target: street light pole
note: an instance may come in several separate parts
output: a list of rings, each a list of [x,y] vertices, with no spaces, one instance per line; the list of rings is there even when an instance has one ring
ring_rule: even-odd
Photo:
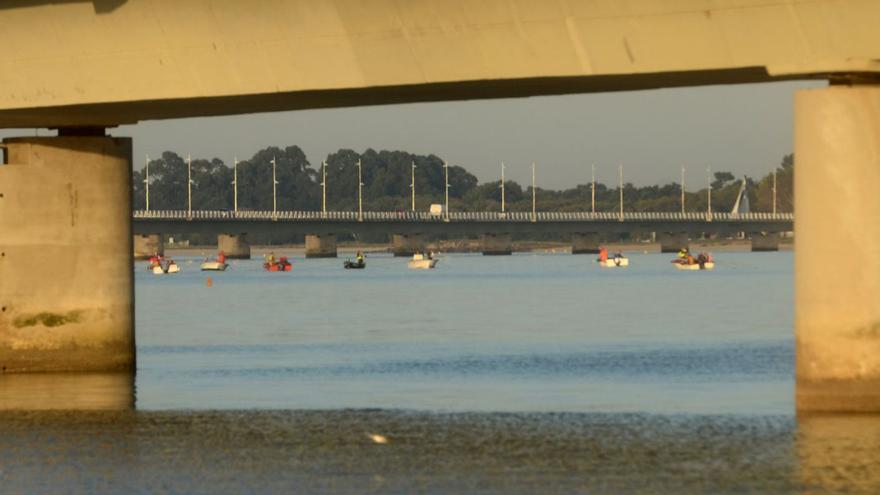
[[[592,168],[591,191],[591,212],[595,214],[595,198],[596,180],[595,176],[596,168],[594,163],[591,167]]]
[[[681,171],[681,213],[684,214],[685,212],[685,168],[686,167],[682,166]]]
[[[445,220],[448,221],[449,219],[449,169],[448,163],[445,161],[443,166],[445,170]]]
[[[621,163],[619,166],[619,188],[620,208],[619,217],[620,221],[624,221],[624,202],[623,179],[623,166]]]
[[[412,198],[411,211],[414,212],[416,211],[416,193],[415,172],[416,166],[413,160],[411,163],[411,180]]]
[[[149,189],[150,185],[149,178],[149,155],[146,155],[145,160],[145,177],[144,181],[145,185],[145,193],[146,211],[150,211],[150,206]]]
[[[707,218],[711,220],[712,214],[712,193],[711,176],[711,172],[710,168],[707,168]]]
[[[501,182],[500,186],[501,192],[501,212],[504,213],[505,211],[505,167],[504,162],[501,162]]]
[[[531,168],[532,174],[532,222],[536,222],[536,170],[535,172],[536,166],[535,162],[532,162]]]
[[[322,215],[326,217],[326,198],[327,176],[326,170],[327,168],[327,162],[323,160],[322,165]]]
[[[272,166],[272,171],[273,193],[273,220],[277,218],[277,185],[278,183],[276,179],[276,158],[273,154],[273,159],[271,160]]]
[[[773,214],[775,215],[777,211],[777,171],[774,167],[773,174],[773,190],[772,188],[773,193],[772,210]]]
[[[357,162],[358,174],[358,221],[363,221],[362,198],[362,186],[364,185],[362,181],[362,163],[359,158]]]
[[[192,219],[192,184],[191,161],[191,157],[188,153],[187,158],[188,180],[187,186],[188,184],[188,219]]]
[[[237,213],[238,209],[238,203],[237,198],[238,194],[237,185],[238,185],[237,178],[237,168],[238,162],[237,157],[234,157],[234,178],[232,182],[234,189],[234,213]]]

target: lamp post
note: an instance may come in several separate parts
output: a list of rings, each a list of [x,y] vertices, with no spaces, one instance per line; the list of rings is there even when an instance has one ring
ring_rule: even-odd
[[[187,161],[188,180],[187,184],[188,188],[188,214],[187,218],[191,220],[192,218],[192,184],[191,161],[191,157],[188,153],[186,163]]]
[[[711,176],[711,172],[710,168],[707,168],[707,219],[711,221],[712,215],[712,193]]]
[[[445,170],[445,208],[444,215],[447,222],[449,221],[449,187],[450,189],[449,180],[449,167],[446,161],[443,166]]]
[[[777,171],[774,166],[773,175],[773,186],[772,190],[773,194],[772,203],[772,211],[775,216],[777,209]]]
[[[273,154],[273,159],[271,160],[272,166],[272,171],[273,193],[273,220],[277,220],[277,185],[278,183],[276,179],[276,158]]]
[[[358,221],[363,221],[362,198],[362,189],[363,185],[362,178],[362,163],[359,158],[357,162],[358,174]]]
[[[414,212],[416,211],[416,191],[415,172],[416,166],[413,160],[411,163],[411,182],[410,186],[412,191],[411,204],[411,211]]]
[[[149,177],[149,155],[145,155],[145,177],[144,181],[145,185],[145,195],[146,211],[150,211],[150,205],[149,190],[150,186]]]
[[[532,222],[536,222],[537,218],[536,217],[536,165],[533,161],[531,165],[532,179]]]
[[[234,157],[234,177],[232,183],[234,187],[234,213],[237,213],[238,209],[237,192],[237,187],[238,183],[237,178],[237,168],[238,162],[237,157]]]
[[[683,165],[681,168],[681,213],[684,214],[685,212],[685,168]]]
[[[326,216],[326,198],[327,176],[326,172],[327,168],[327,162],[323,160],[322,165],[322,180],[321,184],[322,188],[322,216]]]
[[[592,168],[591,189],[591,212],[595,214],[595,198],[596,180],[595,176],[596,168],[594,163],[591,167]]]
[[[504,213],[505,211],[505,167],[504,162],[501,162],[501,181],[500,185],[501,195],[501,212]]]
[[[623,166],[621,163],[619,166],[619,218],[620,222],[624,220],[624,202],[623,179]]]

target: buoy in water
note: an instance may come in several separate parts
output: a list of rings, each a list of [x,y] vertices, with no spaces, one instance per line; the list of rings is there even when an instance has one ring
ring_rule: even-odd
[[[213,286],[213,281],[212,277],[207,277],[205,283],[206,287],[210,288],[211,287]]]

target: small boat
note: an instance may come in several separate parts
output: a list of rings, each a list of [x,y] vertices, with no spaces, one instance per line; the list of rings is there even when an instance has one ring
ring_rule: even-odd
[[[170,261],[164,262],[164,261],[156,265],[152,265],[150,269],[154,274],[159,275],[168,274],[172,274],[180,272],[180,267],[172,260],[168,260]]]
[[[212,261],[208,260],[203,262],[200,267],[202,271],[225,271],[229,266],[226,262],[222,263],[216,260]]]
[[[271,272],[288,272],[292,270],[292,264],[288,261],[287,257],[282,257],[276,262],[267,262],[263,264],[264,270]]]
[[[421,253],[417,253],[413,255],[412,260],[408,262],[408,267],[411,269],[433,269],[436,265],[438,260],[434,258],[431,254],[426,255]]]
[[[608,268],[619,267],[627,267],[629,264],[629,259],[621,255],[610,258],[604,261],[600,260],[597,260],[600,266]]]
[[[344,263],[344,268],[347,269],[364,269],[366,265],[364,260],[362,260],[354,262],[347,260]]]
[[[672,262],[675,264],[676,268],[682,270],[710,270],[714,269],[714,262],[709,261],[701,264],[699,263],[695,263],[689,264],[685,262],[679,262],[676,260]]]

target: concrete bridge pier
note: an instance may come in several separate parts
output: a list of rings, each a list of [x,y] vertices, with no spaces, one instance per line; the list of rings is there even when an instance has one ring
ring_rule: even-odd
[[[133,251],[135,260],[142,260],[147,259],[155,254],[164,255],[164,238],[162,234],[136,234],[133,238]]]
[[[493,234],[495,233],[486,233],[481,236],[482,255],[511,255],[512,251],[512,246],[511,235],[507,233]]]
[[[306,258],[337,258],[337,239],[335,234],[308,234],[305,238],[305,254]]]
[[[687,232],[656,232],[656,238],[660,245],[661,253],[677,252],[684,248],[689,248],[689,237]]]
[[[417,234],[392,234],[392,250],[394,256],[409,257],[417,252],[421,252],[425,250],[425,243],[423,234],[415,233]]]
[[[223,251],[227,258],[232,259],[251,259],[251,248],[247,238],[247,234],[242,233],[240,234],[222,234],[218,235],[218,251]]]
[[[751,252],[767,252],[769,251],[774,252],[779,250],[780,234],[777,232],[769,232],[765,233],[759,232],[750,233],[751,243]]]
[[[876,212],[880,211],[880,115],[880,85],[832,85],[826,88],[796,91],[795,100],[795,152],[797,171],[795,175],[796,246],[795,257],[796,406],[799,411],[880,411],[880,222],[876,222]],[[829,253],[840,245],[846,259],[829,260]]]
[[[103,129],[83,129],[79,134],[60,128],[58,137],[5,138],[5,164],[0,167],[0,344],[0,373],[19,372],[133,370],[135,365],[135,347],[133,309],[133,240],[131,224],[131,139],[106,137]]]
[[[599,248],[601,243],[601,239],[599,233],[595,232],[590,232],[586,233],[573,233],[571,236],[571,250],[572,254],[595,254],[599,252]]]

